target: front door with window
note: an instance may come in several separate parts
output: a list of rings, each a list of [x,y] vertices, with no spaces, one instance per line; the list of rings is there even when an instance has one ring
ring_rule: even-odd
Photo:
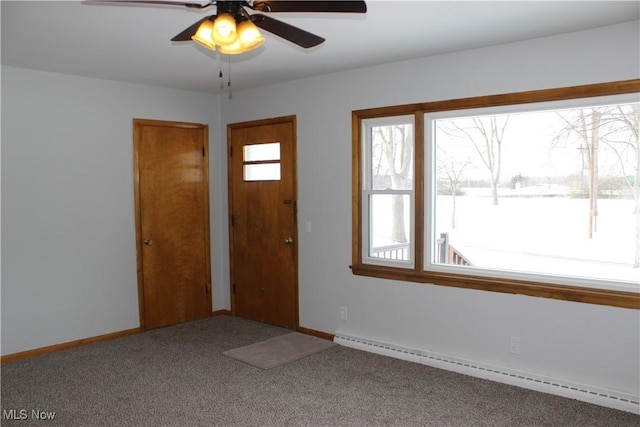
[[[230,252],[232,295],[232,310],[235,315],[289,328],[296,328],[298,321],[297,282],[296,171],[295,162],[295,117],[280,118],[228,125],[229,162]]]

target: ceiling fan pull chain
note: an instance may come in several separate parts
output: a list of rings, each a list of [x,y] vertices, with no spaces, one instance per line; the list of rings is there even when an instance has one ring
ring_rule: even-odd
[[[224,88],[223,77],[222,66],[223,68],[222,61],[222,57],[220,53],[218,53],[219,69],[220,88],[221,90]]]
[[[227,55],[228,59],[228,79],[227,86],[229,89],[229,99],[232,99],[232,94],[231,75],[231,55]]]

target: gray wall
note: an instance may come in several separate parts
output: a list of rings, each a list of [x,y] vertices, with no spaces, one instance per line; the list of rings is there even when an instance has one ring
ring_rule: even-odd
[[[225,213],[218,208],[227,179],[219,173],[224,151],[220,152],[220,105],[219,96],[34,71],[2,66],[2,355],[138,327],[139,323],[136,260],[133,163],[133,118],[198,122],[210,125],[211,221],[214,282],[224,282],[220,260],[221,223],[226,221]],[[222,297],[219,286],[212,295],[216,306],[228,306],[228,297]]]
[[[234,93],[233,101],[223,99],[223,124],[293,114],[298,116],[299,241],[300,279],[300,322],[303,327],[330,332],[335,331],[416,349],[426,350],[502,367],[533,372],[639,395],[640,317],[639,311],[554,300],[353,276],[348,268],[351,258],[351,111],[357,109],[631,79],[640,77],[638,22],[577,33],[344,72]],[[517,357],[509,352],[510,335],[522,337],[522,353]],[[348,322],[339,321],[339,306],[348,307]],[[305,220],[312,223],[312,234],[304,233]]]

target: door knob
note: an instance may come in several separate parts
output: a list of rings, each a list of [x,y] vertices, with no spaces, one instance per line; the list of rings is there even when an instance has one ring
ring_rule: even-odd
[[[149,239],[145,239],[144,242],[145,245],[152,245],[153,243],[153,241]]]
[[[289,245],[293,243],[293,238],[291,237],[289,237],[284,240],[284,243],[288,245]]]

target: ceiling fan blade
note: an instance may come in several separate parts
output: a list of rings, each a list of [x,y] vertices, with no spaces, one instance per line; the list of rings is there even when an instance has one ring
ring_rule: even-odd
[[[250,18],[253,23],[258,27],[264,30],[274,34],[304,48],[309,48],[320,44],[325,41],[325,39],[296,27],[262,14],[253,14]]]
[[[263,0],[265,1],[257,1],[252,4],[252,9],[264,12],[326,12],[349,13],[366,13],[367,9],[365,1],[298,1],[294,0],[274,1]]]
[[[191,41],[191,37],[195,34],[201,23],[210,18],[209,15],[193,24],[171,39],[171,41],[177,42],[184,41]]]
[[[154,1],[150,1],[142,0],[138,1],[134,0],[84,0],[83,3],[92,4],[110,4],[118,3],[127,4],[150,5],[158,5],[179,6],[183,6],[188,8],[203,9],[209,7],[215,3],[213,1],[206,4],[184,2],[172,1],[160,1],[162,0]]]

